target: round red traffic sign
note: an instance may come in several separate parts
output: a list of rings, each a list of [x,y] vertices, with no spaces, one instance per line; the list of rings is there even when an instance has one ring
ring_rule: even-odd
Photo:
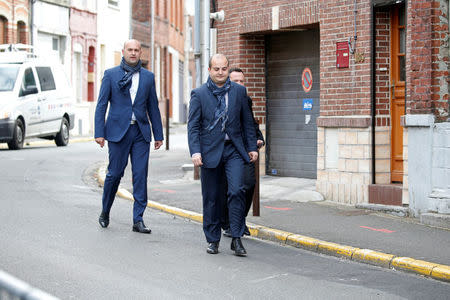
[[[302,86],[305,92],[307,93],[312,89],[313,79],[311,70],[309,68],[305,68],[303,71],[302,76]]]

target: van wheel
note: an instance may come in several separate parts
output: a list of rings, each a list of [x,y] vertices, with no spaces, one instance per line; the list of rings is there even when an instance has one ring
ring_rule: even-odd
[[[57,146],[67,146],[69,142],[69,124],[66,118],[63,118],[62,121],[60,130],[57,134],[55,138],[55,142]]]
[[[13,138],[8,144],[8,148],[12,150],[16,150],[21,149],[23,148],[25,131],[24,132],[24,127],[23,122],[19,119],[17,119],[15,125],[13,134]]]

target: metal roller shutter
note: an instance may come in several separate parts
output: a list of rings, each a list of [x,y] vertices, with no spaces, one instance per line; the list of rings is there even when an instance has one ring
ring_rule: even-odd
[[[320,37],[318,28],[305,31],[285,33],[267,36],[267,76],[266,80],[267,102],[267,147],[267,174],[305,178],[317,178],[317,130],[316,119],[319,115],[320,83],[320,59],[319,55],[320,47],[319,43]],[[302,75],[306,68],[310,68],[312,76],[312,81],[309,93],[305,91],[302,84]],[[305,110],[304,105],[305,100],[312,103],[311,110]],[[305,86],[309,87],[310,79],[306,73]]]

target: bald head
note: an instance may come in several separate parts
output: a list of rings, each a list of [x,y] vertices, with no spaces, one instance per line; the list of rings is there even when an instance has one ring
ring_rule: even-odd
[[[137,46],[138,46],[139,50],[141,48],[141,44],[138,40],[134,39],[130,39],[128,40],[127,40],[124,42],[123,49],[126,49],[128,45],[129,44],[131,43]]]
[[[218,53],[211,56],[211,58],[209,60],[209,68],[211,68],[213,63],[213,61],[218,60],[218,59],[220,60],[224,60],[222,59],[226,60],[227,65],[228,67],[229,63],[228,59],[225,55]]]
[[[222,87],[224,85],[228,78],[228,72],[229,64],[228,60],[225,55],[221,54],[215,54],[210,58],[208,71],[211,79],[218,87]]]
[[[141,43],[138,41],[134,39],[129,39],[131,40],[127,40],[124,44],[124,47],[122,51],[123,57],[126,63],[131,66],[136,66],[138,63],[140,59],[141,53]]]

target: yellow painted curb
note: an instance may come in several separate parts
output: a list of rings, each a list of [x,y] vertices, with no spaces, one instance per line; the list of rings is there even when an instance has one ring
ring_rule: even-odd
[[[395,257],[395,255],[379,252],[368,249],[361,249],[357,248],[324,241],[284,231],[253,224],[248,224],[251,235],[258,238],[284,243],[291,246],[334,256],[347,258],[355,261],[383,267],[407,271],[431,277],[443,281],[450,282],[450,266],[438,264],[406,257]],[[202,214],[197,213],[162,204],[152,201],[148,201],[148,206],[165,212],[202,223],[203,219]],[[133,200],[132,193],[120,187],[117,194],[126,199]],[[102,186],[104,182],[106,168],[100,167],[97,173],[97,179]]]
[[[391,265],[392,268],[399,269],[416,273],[428,276],[430,276],[433,269],[433,268],[437,266],[437,264],[411,258],[407,257],[397,257],[392,260]]]
[[[444,265],[438,265],[432,269],[431,276],[433,278],[445,281],[449,281],[450,283],[450,266]]]
[[[149,200],[147,203],[147,207],[150,207],[156,209],[175,215],[193,220],[201,223],[203,222],[203,218],[202,214],[200,214],[185,210],[179,208],[173,207]],[[122,188],[118,188],[117,195],[123,198],[134,201],[133,195],[127,190]]]
[[[258,233],[257,237],[267,239],[273,241],[285,243],[287,239],[287,237],[292,234],[291,233],[280,230],[264,227],[262,225],[258,231]]]
[[[203,222],[203,218],[202,214],[197,213],[178,208],[162,204],[152,201],[148,201],[148,202],[147,206],[153,208],[175,215],[185,218],[193,220],[197,222],[201,223]]]
[[[358,248],[356,248],[349,246],[342,245],[330,242],[320,241],[318,244],[317,252],[339,257],[346,257],[351,259],[353,254]]]
[[[292,234],[287,237],[286,244],[299,248],[303,248],[304,249],[313,251],[317,251],[318,245],[321,241],[317,239],[304,236],[296,234]]]
[[[262,228],[262,226],[256,225],[255,224],[247,223],[247,226],[250,232],[251,236],[257,237],[260,229]]]
[[[360,262],[362,262],[370,264],[387,268],[391,267],[390,266],[391,261],[395,258],[395,255],[382,253],[368,249],[358,249],[353,253],[352,260]]]

